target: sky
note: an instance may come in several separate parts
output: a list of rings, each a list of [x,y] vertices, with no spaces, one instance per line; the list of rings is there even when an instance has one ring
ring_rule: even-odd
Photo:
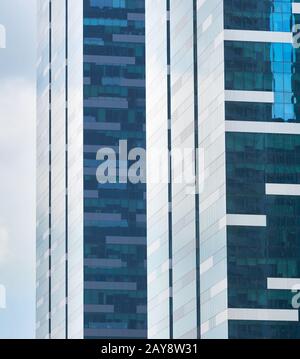
[[[0,338],[33,338],[35,325],[35,189],[35,101],[36,27],[36,0],[0,0],[0,24],[6,28],[6,48],[0,48],[0,291],[5,287],[6,295],[6,307],[2,310],[0,297]]]

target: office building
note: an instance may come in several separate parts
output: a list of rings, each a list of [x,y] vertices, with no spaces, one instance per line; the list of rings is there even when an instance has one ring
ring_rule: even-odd
[[[202,154],[191,161],[196,179],[191,191],[191,183],[176,180],[177,165],[172,154],[167,165],[171,178],[169,182],[152,180],[153,172],[148,159],[147,215],[148,231],[148,320],[149,338],[300,338],[299,307],[295,296],[300,288],[300,116],[300,51],[293,35],[293,27],[300,23],[300,2],[287,0],[146,0],[146,36],[147,148],[159,148],[162,152],[177,149],[197,149]]]
[[[97,152],[104,147],[117,149],[120,140],[128,140],[128,147],[145,147],[145,9],[144,0],[38,0],[38,27],[37,148],[37,299],[36,338],[144,338],[147,334],[146,230],[145,184],[117,183],[99,184],[96,175],[98,165]]]

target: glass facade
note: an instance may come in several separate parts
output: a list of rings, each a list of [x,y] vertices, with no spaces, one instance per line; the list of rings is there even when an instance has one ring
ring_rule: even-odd
[[[251,308],[292,309],[292,299],[296,294],[290,290],[269,290],[266,286],[266,278],[299,278],[300,265],[299,254],[300,245],[299,236],[299,213],[300,197],[295,195],[286,196],[266,195],[265,183],[299,184],[299,163],[300,135],[258,134],[241,133],[237,134],[228,133],[226,140],[227,162],[227,209],[228,213],[262,214],[267,216],[267,226],[259,228],[228,227],[228,270],[229,306],[236,308]],[[299,338],[300,325],[292,322],[290,327],[285,323],[278,322],[268,323],[246,322],[230,321],[230,332],[233,337],[253,338],[257,336],[265,338]]]
[[[96,152],[103,147],[117,148],[120,140],[128,140],[128,149],[145,146],[145,5],[143,0],[40,0],[38,4],[39,31],[38,66],[38,92],[37,225],[37,314],[36,333],[38,338],[146,338],[147,317],[146,244],[146,225],[145,184],[113,184],[101,185],[97,182],[96,171],[100,161],[96,161]]]
[[[300,1],[234,0],[162,1],[160,18],[156,16],[158,4],[150,0],[146,3],[147,93],[147,146],[164,149],[185,148],[199,148],[203,153],[203,163],[194,163],[199,177],[203,182],[198,194],[187,194],[186,185],[176,183],[174,179],[175,169],[171,162],[169,169],[171,180],[169,185],[148,184],[147,202],[148,216],[148,250],[149,338],[300,338],[299,311],[292,303],[300,283],[299,218],[300,189],[299,164],[299,49],[292,43],[293,26],[299,23]],[[153,175],[148,161],[148,179]]]
[[[84,213],[84,298],[85,306],[84,329],[86,338],[103,337],[118,338],[146,338],[146,297],[147,293],[146,272],[146,221],[145,184],[120,183],[114,184],[98,184],[95,172],[99,163],[96,159],[96,154],[100,147],[119,148],[119,141],[127,140],[128,150],[138,147],[145,148],[145,5],[143,0],[98,1],[86,0],[83,7],[84,39]]]
[[[269,287],[267,278],[296,279],[300,277],[299,205],[300,199],[295,190],[300,183],[299,170],[299,130],[297,126],[287,133],[272,128],[268,133],[230,132],[226,133],[226,166],[227,214],[266,215],[266,227],[253,227],[229,226],[227,231],[228,259],[228,304],[230,308],[242,308],[271,309],[279,311],[292,310],[292,301],[295,294],[291,288]],[[275,100],[270,103],[250,101],[246,103],[238,102],[226,102],[226,111],[225,120],[277,123],[299,123],[299,50],[290,43],[258,41],[225,41],[225,89],[243,91],[265,91],[273,94]],[[299,15],[293,13],[292,3],[297,1],[249,1],[246,6],[240,2],[235,8],[232,1],[224,1],[225,29],[254,30],[291,33],[293,25],[298,23]],[[229,320],[229,336],[233,338],[300,338],[299,317],[295,321],[277,320],[271,316],[268,320]],[[282,188],[293,185],[293,192],[280,194],[268,191],[267,184],[281,184]]]
[[[299,0],[263,0],[259,1],[255,0],[249,0],[245,1],[241,0],[224,0],[224,28],[227,29],[253,30],[258,31],[268,31],[291,32],[291,24],[293,24],[295,20],[297,21],[298,15],[292,13],[292,3],[299,3]]]

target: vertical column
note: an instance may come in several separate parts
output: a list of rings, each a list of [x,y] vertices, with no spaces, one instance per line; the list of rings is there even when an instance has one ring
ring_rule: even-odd
[[[36,334],[38,338],[83,338],[83,333],[83,71],[78,71],[83,65],[83,52],[82,48],[83,34],[83,4],[77,1],[45,0],[39,2],[38,13],[38,40],[37,123],[37,288],[37,311]]]
[[[52,1],[50,0],[49,3],[49,339],[51,339],[52,328],[51,315],[51,308],[52,308],[51,304],[52,294],[51,295],[52,288],[51,273],[52,265],[51,259],[52,250],[51,252],[52,246],[52,233],[51,229],[52,221],[52,188],[52,146],[51,148],[52,142],[52,107],[51,109],[52,101],[52,86],[51,88],[52,80],[52,21]]]
[[[199,137],[198,130],[199,126],[198,113],[198,70],[198,39],[197,16],[197,0],[193,0],[193,34],[194,68],[194,138],[195,160],[195,167],[194,171],[196,179],[195,188],[195,228],[196,250],[196,278],[197,322],[197,339],[201,339],[201,302],[200,291],[201,293],[200,284],[200,220],[199,216],[200,212],[199,207],[199,177],[200,166],[199,162],[200,158],[199,147]]]
[[[83,260],[84,256],[83,251],[84,242],[83,233],[83,200],[84,196],[83,191],[83,1],[73,0],[67,0],[66,9],[66,32],[67,30],[66,40],[67,67],[66,74],[67,82],[66,86],[67,110],[67,125],[66,136],[67,162],[66,166],[67,170],[67,211],[66,215],[67,231],[66,245],[67,261],[66,275],[67,307],[66,313],[67,317],[67,334],[69,339],[83,339],[84,320],[83,287]]]
[[[182,1],[172,0],[170,11],[170,66],[171,80],[170,84],[171,116],[171,124],[172,130],[170,148],[172,161],[171,176],[172,185],[171,189],[172,233],[173,301],[173,324],[174,338],[197,338],[198,317],[197,310],[197,272],[197,241],[199,237],[196,233],[197,205],[197,195],[195,187],[195,173],[196,169],[195,152],[198,129],[196,123],[197,100],[196,96],[197,92],[195,72],[195,67],[194,16],[194,5],[193,0]]]
[[[42,339],[50,337],[51,327],[51,300],[50,296],[51,284],[51,201],[50,189],[51,183],[51,75],[51,53],[50,49],[51,35],[51,1],[45,0],[38,3],[38,37],[37,84],[37,226],[36,233],[37,237],[36,248],[36,253],[37,257],[36,264],[37,271],[36,278],[36,337]]]
[[[198,129],[199,147],[203,153],[204,163],[202,177],[204,181],[199,196],[200,242],[201,324],[201,338],[228,338],[228,332],[227,309],[228,305],[227,280],[227,240],[226,217],[226,167],[225,144],[225,96],[224,85],[225,81],[224,70],[224,0],[197,0],[198,75],[198,110],[199,114]]]
[[[66,275],[66,243],[67,239],[66,216],[67,206],[66,199],[67,191],[66,187],[67,171],[67,161],[66,140],[67,136],[66,121],[66,16],[66,2],[59,0],[51,0],[51,41],[50,45],[51,57],[51,102],[50,106],[51,110],[51,184],[50,188],[51,194],[51,299],[51,338],[55,338],[62,339],[66,337],[66,284],[67,280]]]
[[[170,145],[169,132],[170,104],[168,104],[168,81],[167,24],[169,15],[167,1],[155,0],[146,0],[146,51],[147,55],[146,80],[147,104],[146,108],[147,116],[146,128],[147,144],[147,174],[148,178],[147,187],[147,247],[148,257],[147,261],[148,271],[148,337],[153,338],[164,338],[169,339],[172,334],[171,323],[172,325],[170,299],[170,282],[172,270],[170,240],[171,236],[170,229],[170,209],[169,205],[170,191],[168,180],[168,150]]]
[[[173,339],[173,298],[173,250],[172,239],[173,235],[172,214],[172,158],[170,154],[168,157],[168,177],[169,181],[168,186],[168,226],[169,248],[169,289],[170,287],[169,296],[169,317],[170,339]],[[172,146],[172,129],[171,125],[172,121],[171,118],[172,114],[171,99],[171,37],[170,14],[170,0],[166,0],[167,22],[167,87],[167,111],[168,115],[167,119],[168,127],[168,150],[171,154]]]
[[[68,87],[68,15],[68,0],[65,0],[65,60],[65,186],[66,190],[65,197],[65,206],[66,210],[65,223],[65,229],[66,233],[65,238],[65,276],[66,280],[65,291],[65,295],[66,299],[65,306],[66,319],[65,332],[66,339],[68,339],[68,231],[68,172],[68,92],[69,94]]]

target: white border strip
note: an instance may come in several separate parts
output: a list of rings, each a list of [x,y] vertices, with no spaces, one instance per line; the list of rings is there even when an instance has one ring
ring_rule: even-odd
[[[232,308],[228,308],[228,320],[248,320],[253,321],[251,320],[260,321],[292,321],[299,322],[299,314],[298,310],[280,309],[254,309]]]
[[[268,103],[273,103],[275,102],[274,97],[274,93],[269,91],[247,91],[229,90],[225,90],[225,101],[242,102],[247,102]]]
[[[224,32],[224,40],[231,41],[240,41],[257,42],[280,43],[292,43],[293,39],[291,32],[282,32],[264,31],[242,30],[233,30],[225,29]]]
[[[268,122],[246,121],[225,121],[225,126],[226,132],[259,133],[282,134],[300,134],[300,123],[290,123]]]
[[[265,215],[251,215],[231,214],[227,214],[227,226],[247,226],[262,227],[266,227],[267,225],[267,220]]]
[[[266,194],[269,195],[288,196],[300,196],[300,184],[275,184],[267,183],[266,186]]]
[[[300,278],[267,278],[267,289],[280,290],[300,290]]]

